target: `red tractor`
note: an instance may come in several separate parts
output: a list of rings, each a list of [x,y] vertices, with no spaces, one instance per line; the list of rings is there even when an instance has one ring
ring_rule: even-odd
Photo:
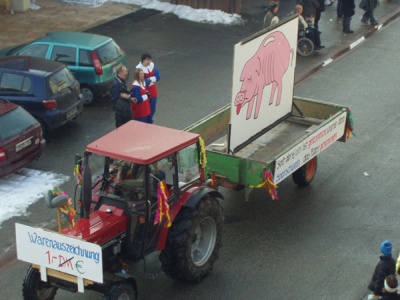
[[[83,159],[78,161],[83,172],[80,196],[81,208],[81,218],[77,220],[73,228],[65,227],[60,234],[64,236],[75,237],[90,243],[100,245],[102,254],[103,282],[85,281],[85,289],[95,290],[104,294],[106,299],[132,299],[137,297],[138,292],[135,280],[129,273],[130,263],[143,259],[151,252],[160,251],[159,258],[164,272],[173,279],[191,282],[200,282],[211,270],[221,248],[224,220],[222,208],[219,202],[223,197],[218,191],[210,187],[211,183],[205,180],[204,171],[206,160],[204,145],[199,135],[183,131],[132,121],[87,145]],[[75,292],[79,291],[76,278],[59,271],[47,269],[43,279],[43,268],[34,264],[29,269],[23,284],[24,299],[53,299],[58,288]],[[95,157],[102,157],[102,174],[92,182],[92,169],[100,168]]]

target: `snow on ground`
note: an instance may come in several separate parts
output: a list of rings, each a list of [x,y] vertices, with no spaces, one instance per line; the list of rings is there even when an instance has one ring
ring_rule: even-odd
[[[136,5],[148,9],[152,9],[161,11],[165,13],[172,13],[176,15],[180,18],[195,22],[217,24],[224,24],[229,25],[238,24],[244,22],[240,15],[236,14],[230,14],[223,12],[219,10],[201,9],[195,9],[188,6],[182,5],[177,5],[166,2],[162,2],[155,0],[110,0],[114,2],[130,4]],[[104,4],[108,0],[102,0]]]
[[[43,197],[44,192],[67,181],[69,177],[65,175],[29,169],[23,169],[23,170],[0,179],[0,226],[5,221],[13,217],[27,214],[26,209],[32,204],[36,202]]]

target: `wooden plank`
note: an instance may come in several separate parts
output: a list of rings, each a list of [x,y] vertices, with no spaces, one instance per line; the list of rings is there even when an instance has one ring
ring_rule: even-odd
[[[75,276],[65,273],[53,269],[47,268],[46,269],[47,276],[49,276],[63,280],[73,283],[78,284],[78,278]],[[85,286],[92,285],[94,282],[90,280],[84,279],[84,284]],[[32,267],[38,269],[40,272],[41,267],[38,265],[33,264]]]

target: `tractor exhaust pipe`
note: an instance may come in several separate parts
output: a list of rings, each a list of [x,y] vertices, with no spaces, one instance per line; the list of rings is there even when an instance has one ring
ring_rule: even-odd
[[[84,217],[87,218],[89,217],[90,209],[92,198],[92,175],[91,170],[89,164],[89,156],[92,155],[88,152],[85,152],[84,158],[83,173],[83,182],[82,186],[83,194],[82,192],[83,197],[82,197],[84,212]]]

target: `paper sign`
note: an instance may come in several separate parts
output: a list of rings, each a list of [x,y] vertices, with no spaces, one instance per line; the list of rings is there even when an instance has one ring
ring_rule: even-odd
[[[79,239],[63,235],[53,232],[16,223],[16,233],[17,255],[18,259],[30,263],[39,265],[42,267],[52,269],[72,275],[82,279],[87,279],[99,283],[103,283],[102,251],[99,245],[83,241]]]

